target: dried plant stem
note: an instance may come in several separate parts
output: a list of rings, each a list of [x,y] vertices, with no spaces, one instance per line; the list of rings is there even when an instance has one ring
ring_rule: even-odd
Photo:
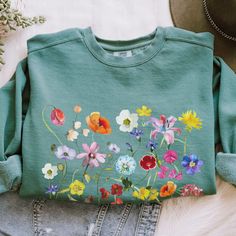
[[[5,39],[10,31],[14,31],[18,28],[25,28],[31,26],[35,24],[41,24],[45,22],[45,18],[41,16],[37,17],[27,17],[23,16],[21,12],[17,9],[11,8],[11,1],[9,0],[0,0],[0,65],[1,65],[5,64],[2,56],[4,52],[4,44],[3,39]]]

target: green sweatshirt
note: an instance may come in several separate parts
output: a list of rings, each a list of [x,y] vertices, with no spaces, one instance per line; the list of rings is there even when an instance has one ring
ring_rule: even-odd
[[[51,34],[38,35],[28,40],[28,57],[19,63],[13,77],[0,91],[0,193],[20,188],[20,196],[25,197],[40,197],[52,199],[64,199],[94,203],[104,203],[121,204],[125,202],[159,202],[172,197],[185,196],[202,196],[216,193],[216,171],[225,180],[236,186],[236,76],[220,57],[213,57],[213,35],[209,33],[195,33],[172,27],[159,27],[148,35],[131,40],[123,41],[104,40],[95,36],[90,27],[82,29],[74,28]],[[222,142],[223,151],[215,154],[215,146]]]

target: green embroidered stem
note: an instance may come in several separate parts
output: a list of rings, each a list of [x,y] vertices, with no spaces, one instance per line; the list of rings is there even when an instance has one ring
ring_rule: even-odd
[[[61,145],[63,145],[62,141],[60,139],[56,134],[50,127],[46,121],[45,118],[44,114],[47,107],[51,106],[53,107],[55,106],[49,105],[47,106],[46,105],[42,111],[42,119],[44,123],[45,126],[49,131],[58,141]]]
[[[175,138],[175,141],[177,141],[183,144],[184,144],[183,156],[185,156],[187,152],[187,139],[185,135],[184,140],[179,139]]]
[[[184,146],[184,155],[188,154],[187,153],[187,139],[185,135],[184,139],[184,143],[185,141]]]
[[[160,150],[163,144],[165,139],[164,140],[164,136],[161,141],[160,148]]]
[[[152,176],[149,176],[146,187],[149,186],[150,181]]]
[[[91,139],[92,137],[92,142],[96,141],[94,139],[94,132],[92,132]]]
[[[80,169],[75,169],[75,171],[73,173],[72,178],[72,182],[74,182],[75,175],[79,170]]]
[[[83,179],[85,175],[89,166],[89,163],[88,163],[85,168],[83,175]]]
[[[143,182],[145,180],[149,173],[149,171],[147,171],[146,175],[140,180],[139,181],[137,185],[139,186],[141,182]]]
[[[51,187],[51,180],[49,180],[49,191]],[[50,190],[49,198],[51,199],[52,198],[52,194]]]
[[[172,164],[177,172],[178,174],[180,172],[176,165],[174,164]]]
[[[139,144],[135,151],[132,152],[132,157],[134,157],[134,156],[139,149],[140,149],[141,143],[141,138],[137,141],[139,141]]]
[[[177,141],[181,143],[185,144],[185,141],[181,140],[182,139],[175,138],[175,141]]]

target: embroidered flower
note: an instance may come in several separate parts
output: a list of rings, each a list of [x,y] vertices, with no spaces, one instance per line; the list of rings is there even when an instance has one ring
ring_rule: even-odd
[[[109,198],[110,192],[108,191],[104,188],[100,188],[101,196],[102,199],[107,200]]]
[[[88,116],[86,117],[86,121],[88,126],[93,132],[101,134],[110,134],[112,131],[109,120],[106,118],[101,116],[99,112],[93,112]]]
[[[121,185],[117,184],[112,184],[111,189],[111,194],[114,195],[118,196],[122,195],[123,191],[123,187]]]
[[[165,166],[160,166],[161,171],[157,173],[158,177],[161,179],[165,178],[167,173],[169,170],[169,168]]]
[[[136,111],[137,112],[139,116],[151,116],[152,110],[146,106],[144,104],[141,108],[137,108]]]
[[[142,157],[140,161],[140,165],[144,170],[148,170],[147,171],[155,168],[157,164],[156,158],[154,156],[150,155],[146,155]]]
[[[127,142],[126,144],[127,148],[129,151],[133,152],[133,148],[131,144]]]
[[[148,198],[150,191],[144,187],[141,187],[137,192],[137,190],[132,193],[133,197],[135,197],[144,201],[145,200]]]
[[[58,162],[57,167],[59,171],[63,171],[65,168],[64,164],[60,163],[59,164]]]
[[[131,132],[133,129],[134,128],[138,126],[138,115],[135,113],[130,113],[130,111],[128,110],[122,110],[119,115],[119,116],[116,117],[116,121],[120,126],[120,131],[125,132]]]
[[[203,189],[194,184],[187,184],[182,187],[180,195],[185,197],[186,196],[194,196],[198,197],[202,195],[203,195]]]
[[[88,129],[83,129],[82,132],[83,136],[87,137],[89,134],[90,130]]]
[[[183,177],[182,172],[176,173],[178,172],[174,169],[170,171],[168,177],[172,179],[181,180],[182,180]]]
[[[115,198],[115,201],[110,203],[113,205],[119,205],[123,204],[123,202],[121,198]]]
[[[133,197],[137,198],[144,201],[147,200],[151,201],[156,200],[159,194],[160,193],[156,190],[158,189],[148,189],[144,187],[142,187],[138,190],[135,190],[132,195],[133,195]]]
[[[68,141],[72,141],[72,142],[78,138],[79,133],[76,131],[72,129],[70,129],[69,131],[68,129],[67,135],[67,139]]]
[[[79,159],[84,158],[83,162],[83,166],[87,166],[88,164],[91,168],[96,167],[100,166],[99,165],[99,163],[104,163],[105,161],[106,154],[104,154],[98,153],[99,147],[99,145],[95,142],[94,142],[90,145],[92,146],[88,146],[87,144],[82,144],[82,146],[85,152],[83,153],[78,154],[77,157]]]
[[[108,149],[112,152],[116,154],[118,154],[120,151],[120,147],[117,145],[113,143],[109,143],[108,145]]]
[[[82,111],[82,107],[81,109],[80,105],[76,105],[74,108],[74,112],[76,113],[80,113]]]
[[[151,133],[151,138],[156,139],[157,134],[159,133],[163,134],[164,137],[168,145],[174,143],[174,132],[176,132],[179,134],[181,133],[181,129],[179,128],[175,128],[174,125],[177,119],[175,117],[171,116],[167,118],[166,117],[165,115],[161,115],[159,119],[152,117],[150,120],[151,123],[155,129]]]
[[[177,186],[174,182],[170,181],[169,180],[166,184],[161,187],[160,191],[160,195],[161,197],[165,197],[173,195],[175,193]]]
[[[91,203],[95,200],[94,199],[93,195],[88,195],[87,199],[86,197],[84,201],[86,203]]]
[[[169,150],[165,152],[163,156],[163,160],[164,159],[166,163],[172,164],[173,163],[178,159],[178,155],[176,151],[172,150]]]
[[[50,194],[55,195],[59,190],[58,185],[52,185],[54,184],[50,185],[47,189],[46,194]]]
[[[76,121],[75,123],[74,121],[74,128],[77,129],[81,128],[81,122],[80,121]]]
[[[83,194],[85,188],[85,184],[78,180],[76,180],[70,184],[69,187],[70,193],[73,195],[77,195],[79,196]]]
[[[120,156],[117,161],[116,164],[116,170],[120,173],[126,175],[130,175],[135,172],[134,171],[136,167],[136,163],[133,157],[131,157],[127,155],[123,156]]]
[[[65,120],[65,116],[62,110],[58,109],[59,108],[54,108],[51,113],[51,121],[54,125],[58,126],[62,126],[64,124]]]
[[[151,139],[150,139],[147,144],[146,146],[148,149],[149,147],[151,151],[155,150],[156,149],[158,144],[157,143],[155,140]]]
[[[143,134],[143,130],[137,128],[133,128],[133,129],[130,133],[131,135],[135,137],[135,138],[139,140]]]
[[[178,118],[182,123],[186,125],[185,129],[190,132],[192,131],[192,128],[199,129],[203,128],[202,127],[202,122],[200,118],[198,116],[197,118],[197,113],[195,111],[189,110],[184,113],[182,113],[182,116]]]
[[[70,148],[65,145],[61,146],[58,146],[55,152],[55,156],[56,155],[58,159],[69,160],[73,160],[76,156],[76,151],[74,149]]]
[[[150,190],[149,199],[147,200],[151,201],[156,200],[159,194],[160,193],[156,190],[158,189],[152,189]]]
[[[191,156],[187,156],[187,155],[183,157],[183,161],[181,162],[182,166],[186,168],[186,173],[190,175],[194,175],[195,173],[200,172],[200,169],[203,164],[203,161],[198,159],[198,157],[194,154],[189,155]]]
[[[58,174],[57,170],[58,172],[57,166],[54,166],[50,163],[46,163],[44,167],[42,169],[42,173],[44,174],[44,178],[47,179],[51,180],[52,179],[56,176],[58,175]]]

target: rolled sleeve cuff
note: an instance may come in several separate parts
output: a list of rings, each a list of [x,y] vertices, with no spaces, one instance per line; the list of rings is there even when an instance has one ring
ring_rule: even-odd
[[[219,152],[221,153],[217,153],[216,158],[216,170],[221,177],[226,181],[236,186],[236,154],[230,153],[223,153]]]
[[[10,156],[6,161],[0,161],[0,193],[3,193],[12,190],[12,191],[17,190],[21,182],[22,173],[21,162],[21,157],[18,155],[12,155],[14,156]]]

